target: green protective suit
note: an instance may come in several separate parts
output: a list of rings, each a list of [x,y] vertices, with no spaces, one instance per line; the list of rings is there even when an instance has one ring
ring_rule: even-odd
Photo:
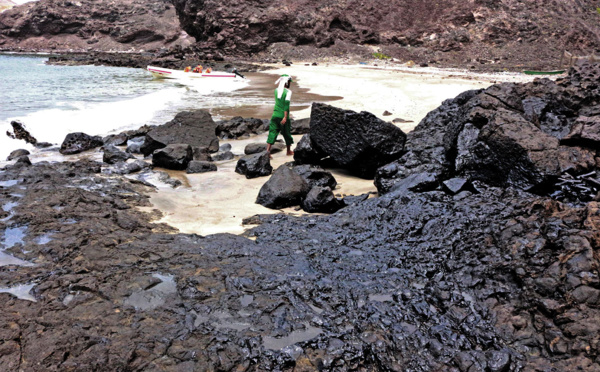
[[[283,91],[280,98],[279,95],[278,89],[275,89],[275,104],[274,111],[271,118],[269,126],[269,135],[266,143],[273,145],[279,133],[281,132],[285,141],[288,146],[294,143],[291,133],[291,121],[289,113],[290,103],[292,92],[288,89],[283,88]],[[285,116],[285,112],[288,112],[286,123],[281,126],[281,121]]]

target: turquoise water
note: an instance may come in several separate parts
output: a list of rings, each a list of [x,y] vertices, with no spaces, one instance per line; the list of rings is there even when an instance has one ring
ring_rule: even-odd
[[[9,54],[0,54],[0,162],[13,150],[18,148],[33,149],[22,141],[12,140],[3,133],[12,129],[10,121],[19,120],[37,140],[60,145],[68,133],[77,132],[103,136],[148,125],[160,125],[172,119],[178,112],[194,109],[237,106],[249,98],[235,91],[246,86],[247,82],[237,84],[220,82],[216,85],[192,83],[172,80],[156,80],[144,69],[97,66],[54,66],[46,64],[47,57],[38,55],[32,56]],[[216,121],[222,118],[214,117]]]

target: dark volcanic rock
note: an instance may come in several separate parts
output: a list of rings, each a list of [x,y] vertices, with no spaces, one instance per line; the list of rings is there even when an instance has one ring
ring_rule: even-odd
[[[246,176],[247,179],[270,175],[273,171],[268,154],[265,152],[261,153],[255,154],[245,156],[239,159],[235,168],[235,172]]]
[[[238,138],[262,133],[268,130],[268,121],[254,118],[243,118],[238,116],[226,121],[217,122],[216,135],[220,138],[224,139],[231,138]]]
[[[136,153],[141,154],[141,148],[144,144],[145,140],[145,137],[136,137],[132,138],[127,141],[127,145],[126,152],[131,153]]]
[[[230,160],[234,159],[235,156],[234,155],[231,151],[226,151],[211,156],[210,159],[210,161],[219,161]]]
[[[300,204],[307,194],[309,190],[308,184],[301,176],[295,173],[286,163],[277,169],[266,183],[262,186],[256,199],[256,203],[272,209],[277,209],[284,208]]]
[[[314,148],[310,139],[310,134],[305,134],[300,140],[294,150],[294,161],[298,164],[312,164],[317,165],[321,163],[323,158],[327,157],[327,155]]]
[[[16,164],[21,164],[27,166],[32,165],[30,158],[26,155],[21,155],[23,156],[19,156],[16,161]]]
[[[213,163],[205,161],[199,161],[193,160],[189,162],[189,163],[186,170],[186,173],[190,174],[195,173],[202,173],[206,172],[217,171],[217,166]]]
[[[112,174],[125,175],[142,171],[150,169],[150,165],[143,160],[139,160],[139,159],[131,162],[119,162],[109,167],[104,167],[101,172],[107,174]]]
[[[110,135],[103,138],[104,145],[123,146],[127,145],[128,139],[129,141],[129,137],[128,135],[124,133],[119,133],[121,134],[114,135]]]
[[[62,144],[61,143],[60,153],[64,155],[70,155],[75,154],[95,148],[102,146],[103,144],[102,138],[98,136],[90,136],[86,134],[81,132],[68,134]]]
[[[357,113],[352,111],[339,109],[325,104],[313,103],[311,114],[310,135],[312,146],[320,152],[330,156],[340,166],[361,177],[372,178],[378,168],[399,158],[404,152],[404,144],[406,137],[403,131],[391,124],[383,121],[371,114],[366,112]]]
[[[36,145],[38,141],[26,130],[23,124],[17,121],[11,121],[11,125],[13,129],[13,133],[7,132],[7,135],[12,138],[23,140],[27,143],[34,145]]]
[[[332,191],[329,187],[313,186],[302,201],[301,205],[304,210],[311,213],[332,213],[337,211],[345,205],[335,197]]]
[[[104,148],[103,162],[110,164],[115,164],[119,162],[123,162],[136,157],[128,153],[120,150],[113,145],[105,145]]]
[[[29,155],[30,153],[28,150],[24,149],[18,149],[13,151],[12,151],[7,158],[8,162],[9,161],[19,158],[20,156]]]
[[[210,152],[217,152],[219,148],[219,141],[215,134],[216,125],[208,111],[204,110],[196,110],[178,113],[173,120],[163,125],[157,127],[149,131],[146,135],[144,143],[141,147],[141,152],[146,156],[152,153],[156,150],[164,147],[170,144],[188,144],[195,147],[207,147]]]
[[[244,149],[244,153],[247,155],[263,152],[267,150],[267,144],[265,143],[252,143],[247,145]],[[272,145],[271,150],[272,154],[280,152],[286,149],[286,146],[280,143],[277,142]]]
[[[212,159],[210,155],[209,150],[207,147],[193,147],[193,160],[204,161],[212,161]]]
[[[310,133],[310,118],[304,118],[306,119],[293,120],[291,126],[291,134],[295,135],[300,134],[306,134]]]
[[[310,188],[317,186],[324,187],[329,187],[332,191],[337,187],[337,182],[332,174],[321,167],[316,165],[311,165],[307,164],[305,165],[294,165],[292,168],[293,171],[299,175],[306,181]]]
[[[20,294],[33,297],[36,303],[0,292],[1,369],[65,370],[97,365],[100,370],[304,371],[452,371],[461,370],[506,371],[593,371],[599,369],[593,346],[600,344],[597,273],[600,215],[597,201],[575,207],[511,188],[479,187],[479,192],[458,199],[439,191],[420,193],[397,191],[350,206],[330,215],[297,217],[280,214],[257,216],[246,222],[261,224],[246,233],[253,240],[230,234],[208,235],[182,234],[165,225],[152,223],[161,215],[142,213],[139,207],[150,207],[147,188],[138,181],[98,174],[102,163],[79,161],[60,163],[41,162],[28,167],[6,166],[0,174],[0,204],[12,208],[0,221],[0,229],[21,241],[2,252],[35,265],[1,267],[0,288],[31,285]],[[298,176],[285,165],[282,182]]]
[[[488,184],[506,187],[513,186],[527,190],[543,190],[549,188],[563,172],[585,173],[594,169],[597,162],[590,160],[596,156],[595,128],[594,117],[581,118],[581,113],[593,114],[596,106],[600,103],[600,91],[595,82],[600,75],[600,68],[583,67],[571,70],[568,77],[555,82],[547,79],[539,79],[527,84],[506,83],[493,86],[485,90],[465,92],[454,99],[445,101],[439,108],[429,113],[408,137],[406,145],[407,153],[400,159],[379,169],[375,182],[380,194],[391,190],[397,182],[425,174],[429,174],[428,189],[434,188],[443,181],[453,178],[462,178],[469,181],[482,181]]]
[[[188,164],[193,158],[193,154],[191,146],[188,144],[171,144],[163,148],[155,151],[152,155],[152,164],[159,167],[176,170],[183,170],[187,168]]]

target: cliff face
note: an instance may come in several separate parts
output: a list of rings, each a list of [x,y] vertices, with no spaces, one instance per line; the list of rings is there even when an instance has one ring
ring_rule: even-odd
[[[254,54],[267,50],[272,43],[285,42],[297,47],[307,46],[327,47],[342,43],[375,47],[390,55],[408,55],[436,58],[436,54],[448,52],[458,55],[472,55],[491,59],[508,53],[512,59],[527,61],[534,57],[556,56],[565,48],[572,51],[591,50],[600,47],[598,24],[600,17],[593,2],[585,0],[529,0],[525,2],[514,0],[451,0],[442,2],[431,0],[395,0],[384,2],[372,0],[261,0],[245,1],[243,7],[233,0],[173,0],[183,28],[205,47],[219,48],[228,53]]]
[[[77,1],[59,0],[42,0],[15,7],[0,14],[0,48],[7,49],[40,50],[74,50],[78,51],[93,50],[110,51],[149,50],[178,45],[187,46],[195,41],[181,30],[174,8],[167,0],[81,0]]]

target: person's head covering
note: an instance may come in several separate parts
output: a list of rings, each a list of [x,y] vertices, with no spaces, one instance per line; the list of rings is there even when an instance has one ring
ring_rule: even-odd
[[[285,85],[288,81],[291,82],[293,81],[290,75],[284,74],[274,83],[279,86],[278,87],[277,90],[278,94],[278,98],[281,98],[282,95],[285,87]]]

